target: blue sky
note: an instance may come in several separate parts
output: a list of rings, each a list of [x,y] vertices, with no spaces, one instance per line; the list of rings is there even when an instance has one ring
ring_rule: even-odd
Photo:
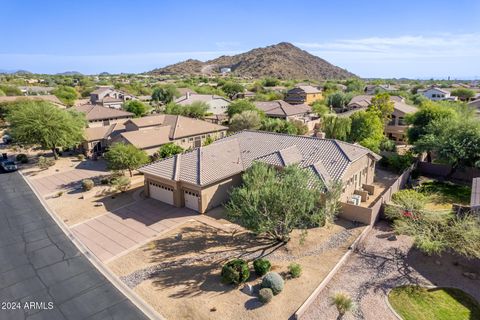
[[[0,0],[0,26],[3,31],[0,49],[0,69],[23,69],[40,73],[52,73],[74,70],[87,74],[103,72],[142,72],[190,58],[208,60],[223,54],[234,54],[284,41],[289,42],[363,77],[458,78],[480,78],[480,0],[394,1],[380,0],[360,1],[349,0],[337,1],[269,1],[215,1],[211,0],[195,1],[96,0],[68,1]]]

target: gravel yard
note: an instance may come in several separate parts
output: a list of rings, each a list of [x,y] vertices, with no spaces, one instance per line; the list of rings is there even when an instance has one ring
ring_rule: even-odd
[[[412,239],[406,236],[398,236],[396,241],[387,240],[392,233],[390,227],[384,222],[380,222],[369,234],[357,252],[353,254],[307,311],[303,318],[308,320],[325,319],[336,319],[338,315],[336,308],[330,304],[330,297],[335,293],[340,291],[349,293],[356,303],[356,307],[354,313],[348,313],[341,319],[395,320],[396,318],[387,306],[385,300],[388,290],[397,286],[408,284],[431,285],[460,288],[480,301],[480,282],[478,275],[480,260],[470,260],[445,254],[441,257],[430,257],[412,248]],[[464,273],[476,273],[476,281],[466,277]]]
[[[265,239],[259,239],[247,232],[232,233],[197,221],[191,221],[136,250],[107,264],[120,278],[158,311],[169,319],[288,319],[304,301],[333,267],[364,228],[354,226],[349,222],[340,220],[338,224],[325,228],[310,229],[304,243],[300,243],[300,232],[294,232],[292,239],[287,245],[280,245]],[[219,274],[223,263],[235,257],[240,257],[250,261],[263,255],[271,261],[273,270],[280,273],[287,271],[287,266],[293,262],[301,263],[304,272],[300,278],[286,281],[284,290],[267,305],[262,305],[254,295],[247,295],[238,288],[221,283]],[[257,290],[259,281],[252,271],[249,283]]]

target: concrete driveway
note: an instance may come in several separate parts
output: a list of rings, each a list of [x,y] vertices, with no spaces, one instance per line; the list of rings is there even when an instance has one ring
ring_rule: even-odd
[[[80,187],[83,179],[98,177],[110,174],[106,169],[104,162],[98,161],[84,161],[73,168],[63,172],[55,173],[45,176],[38,177],[32,176],[28,178],[41,195],[44,196],[55,193],[62,190],[73,190]]]
[[[19,307],[15,310],[7,305],[0,307],[0,319],[26,320],[43,319],[48,320],[68,319],[148,319],[145,315],[96,269],[69,239],[46,211],[19,173],[0,174],[0,302],[5,303],[10,302]],[[27,308],[31,303],[37,303],[37,307]]]
[[[145,199],[136,202],[127,206],[73,226],[71,228],[72,232],[104,263],[143,244],[162,233],[175,228],[186,221],[200,217],[198,213],[187,208],[178,208],[153,199]]]

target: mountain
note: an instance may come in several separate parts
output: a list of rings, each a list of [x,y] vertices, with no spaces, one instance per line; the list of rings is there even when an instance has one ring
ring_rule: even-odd
[[[191,59],[161,68],[155,69],[147,73],[157,75],[182,75],[219,74],[221,68],[226,67],[231,69],[232,74],[238,76],[258,78],[265,77],[274,77],[282,79],[306,79],[313,80],[336,79],[343,79],[357,76],[352,73],[331,64],[325,60],[311,54],[287,42],[283,42],[278,44],[261,48],[257,48],[241,54],[230,56],[222,56],[218,58],[204,62]]]
[[[25,70],[10,70],[0,69],[0,74],[7,74],[22,75],[33,74],[29,71]]]
[[[77,71],[68,71],[64,72],[55,74],[57,75],[72,76],[80,75],[84,75],[83,74]]]

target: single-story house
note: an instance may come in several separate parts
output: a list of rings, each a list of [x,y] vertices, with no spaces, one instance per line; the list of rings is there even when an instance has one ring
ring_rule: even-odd
[[[377,155],[364,147],[336,140],[256,131],[242,131],[236,134],[226,137],[206,146],[146,165],[138,170],[145,175],[145,192],[147,196],[178,207],[186,207],[203,213],[227,201],[230,189],[241,184],[241,176],[256,160],[281,168],[291,164],[296,164],[310,171],[327,185],[333,181],[342,181],[343,185],[341,200],[346,202],[356,191],[373,182],[376,162],[381,158]]]
[[[276,118],[292,121],[296,120],[300,121],[306,125],[310,131],[314,129],[315,125],[320,122],[320,118],[312,113],[312,108],[306,104],[302,104],[292,105],[282,100],[273,100],[275,101],[257,102],[253,102],[256,108],[264,112],[267,117]]]
[[[319,89],[310,85],[301,85],[287,91],[287,92],[284,100],[291,104],[305,104],[310,105],[314,102],[322,99],[322,91]]]
[[[115,123],[122,123],[129,119],[134,117],[134,113],[127,112],[122,110],[114,109],[97,105],[86,104],[72,107],[73,110],[84,113],[89,127],[108,126]]]
[[[399,89],[395,86],[388,84],[381,84],[379,85],[367,85],[364,89],[365,94],[370,95],[374,95],[378,93],[385,92],[390,92],[398,90]]]
[[[427,98],[433,101],[446,100],[457,100],[457,97],[452,97],[450,91],[437,87],[429,87],[431,88],[417,90],[417,93],[420,93]]]
[[[106,126],[89,127],[85,129],[84,137],[85,139],[82,144],[81,147],[85,155],[89,156],[96,153],[101,153],[111,144],[111,140],[120,134],[120,133],[125,131],[125,126],[121,123],[113,123],[112,125]]]
[[[191,104],[195,102],[203,102],[207,104],[209,108],[207,112],[215,115],[218,114],[223,114],[226,112],[230,102],[229,100],[223,97],[215,95],[201,94],[193,94],[187,92],[185,95],[174,100],[175,103],[183,106]]]
[[[90,96],[90,104],[98,104],[103,105],[106,107],[110,107],[120,109],[125,101],[138,99],[133,95],[127,93],[120,90],[115,89],[111,87],[99,87],[91,93]]]
[[[185,149],[200,147],[208,137],[215,140],[226,136],[227,127],[200,120],[177,115],[169,115],[163,114],[161,115],[154,115],[140,118],[130,119],[125,122],[125,130],[112,140],[112,142],[122,142],[132,144],[138,148],[146,151],[150,156],[157,152],[160,146],[171,142],[176,144]]]

